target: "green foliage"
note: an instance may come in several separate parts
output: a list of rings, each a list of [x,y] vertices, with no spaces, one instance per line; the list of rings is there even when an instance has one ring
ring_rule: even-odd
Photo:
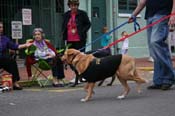
[[[38,64],[39,66],[38,67],[43,70],[50,70],[51,68],[51,67],[48,62],[43,59],[39,59]]]
[[[25,50],[26,55],[30,55],[34,54],[35,50],[37,49],[36,46],[33,45],[31,46]]]

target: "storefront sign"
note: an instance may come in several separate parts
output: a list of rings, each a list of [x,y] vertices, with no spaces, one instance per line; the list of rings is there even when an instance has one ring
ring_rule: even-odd
[[[11,22],[12,32],[12,38],[15,39],[22,39],[22,22],[20,21],[13,21]]]
[[[22,9],[22,15],[23,21],[23,25],[32,25],[32,10],[30,9]]]

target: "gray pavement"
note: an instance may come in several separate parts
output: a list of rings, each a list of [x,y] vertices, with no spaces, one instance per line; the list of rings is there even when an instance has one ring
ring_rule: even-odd
[[[0,93],[0,116],[175,116],[175,102],[174,98],[175,94],[175,87],[168,91],[156,90],[147,90],[146,87],[152,83],[142,85],[142,93],[138,94],[135,89],[135,84],[129,83],[131,87],[131,91],[126,99],[120,100],[116,97],[121,93],[122,89],[121,85],[116,83],[112,86],[108,87],[104,85],[104,86],[95,88],[95,94],[92,100],[88,102],[84,103],[80,102],[80,99],[85,96],[85,92],[83,91],[81,86],[74,88],[67,87],[65,88],[39,88],[41,87],[26,88],[22,91],[15,91],[4,93]]]
[[[122,91],[122,87],[116,79],[114,85],[109,87],[105,86],[111,79],[107,79],[104,83],[102,87],[95,87],[95,94],[92,100],[86,103],[80,102],[80,99],[85,96],[85,91],[84,93],[82,88],[83,84],[77,85],[79,86],[75,88],[67,87],[59,88],[47,87],[43,88],[39,87],[31,87],[25,88],[21,91],[13,91],[4,93],[0,93],[0,116],[175,116],[175,91],[175,85],[171,90],[167,91],[157,90],[147,90],[146,87],[151,84],[152,78],[152,71],[139,70],[139,74],[144,78],[151,82],[142,86],[142,93],[138,94],[135,89],[136,87],[134,83],[128,83],[131,87],[131,91],[126,99],[120,100],[116,98]],[[25,71],[20,70],[21,73]],[[141,66],[143,65],[138,65]],[[24,68],[19,68],[22,69]]]

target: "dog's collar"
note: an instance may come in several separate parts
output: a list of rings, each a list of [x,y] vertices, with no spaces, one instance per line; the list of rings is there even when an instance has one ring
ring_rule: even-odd
[[[75,54],[71,60],[71,64],[72,64],[74,59],[75,59],[78,54],[80,54],[81,53],[77,53],[77,54]],[[76,62],[76,64],[77,64],[77,63]]]

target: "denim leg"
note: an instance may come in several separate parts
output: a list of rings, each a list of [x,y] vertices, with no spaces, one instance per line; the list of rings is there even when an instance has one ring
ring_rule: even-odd
[[[148,46],[149,46],[150,53],[153,58],[155,62],[154,63],[154,71],[153,80],[154,84],[160,85],[161,84],[172,84],[174,79],[174,75],[173,66],[172,64],[170,55],[167,43],[166,44],[166,40],[168,35],[168,20],[165,20],[153,26],[151,31],[149,32],[150,34],[150,42]],[[164,17],[161,15],[156,15],[148,19],[148,23],[151,23],[156,21],[162,17]]]
[[[147,40],[149,52],[150,57],[151,56],[150,51],[150,43],[151,37],[152,27],[151,27],[147,29]],[[151,18],[147,20],[147,24],[148,26],[151,22],[152,24]]]
[[[159,85],[163,82],[162,81],[160,78],[161,77],[160,72],[161,68],[160,70],[159,61],[158,60],[154,60],[154,68],[153,80],[154,84]],[[151,44],[151,36],[152,38],[151,34],[152,36],[152,31],[153,27],[151,27],[147,29],[147,39],[148,37],[147,43],[148,41],[148,47],[150,55],[151,57],[151,49],[152,51]],[[149,18],[147,21],[147,25],[148,25],[152,23],[153,23],[154,20],[151,19],[153,18]],[[154,57],[152,58],[154,59]]]

